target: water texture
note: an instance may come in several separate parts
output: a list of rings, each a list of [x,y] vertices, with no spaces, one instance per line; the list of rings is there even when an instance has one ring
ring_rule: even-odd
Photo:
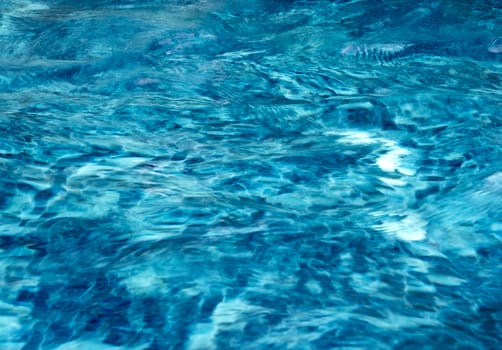
[[[496,349],[502,346],[502,9],[500,1],[362,1],[319,1],[2,0],[0,6],[0,348],[5,350],[142,349]]]

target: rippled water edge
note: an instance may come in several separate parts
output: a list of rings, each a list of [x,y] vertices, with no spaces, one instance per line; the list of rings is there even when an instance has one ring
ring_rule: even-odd
[[[332,348],[497,348],[501,341],[501,200],[501,67],[499,47],[501,12],[494,1],[392,2],[229,2],[91,1],[5,1],[0,6],[0,138],[1,227],[0,340],[5,349],[103,349],[126,348],[158,349],[265,348],[319,349]]]

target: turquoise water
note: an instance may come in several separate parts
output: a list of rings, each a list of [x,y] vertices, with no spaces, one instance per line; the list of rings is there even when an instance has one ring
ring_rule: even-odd
[[[502,343],[502,7],[499,1],[262,1],[2,0],[0,8],[0,349],[109,349],[498,349]]]

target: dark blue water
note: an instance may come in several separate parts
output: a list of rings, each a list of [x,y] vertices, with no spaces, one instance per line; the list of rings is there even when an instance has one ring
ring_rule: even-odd
[[[496,349],[502,346],[502,9],[500,1],[320,1],[1,0],[0,13],[0,349],[110,350],[115,349]]]

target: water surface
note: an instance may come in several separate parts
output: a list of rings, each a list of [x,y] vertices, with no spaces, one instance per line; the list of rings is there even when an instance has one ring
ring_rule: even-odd
[[[502,11],[499,1],[261,1],[3,0],[0,5],[0,341],[1,349],[334,349],[493,349],[501,347],[502,321],[502,162]]]

